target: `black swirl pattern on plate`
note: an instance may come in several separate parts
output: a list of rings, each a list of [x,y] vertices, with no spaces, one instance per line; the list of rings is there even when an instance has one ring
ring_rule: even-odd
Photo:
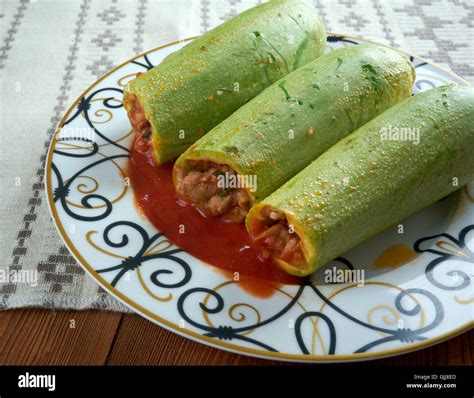
[[[102,165],[107,162],[122,158],[128,158],[128,149],[111,139],[101,132],[95,124],[91,121],[89,113],[92,100],[99,94],[109,93],[114,94],[103,99],[102,104],[106,109],[116,110],[123,107],[122,101],[115,97],[119,94],[123,96],[123,90],[115,87],[106,87],[94,91],[88,96],[81,98],[73,115],[66,121],[62,127],[69,124],[82,114],[88,125],[92,130],[96,136],[101,138],[105,142],[114,146],[124,153],[111,156],[106,156],[83,167],[75,173],[65,183],[60,171],[56,164],[52,162],[52,169],[57,179],[57,186],[54,190],[54,202],[59,202],[66,213],[71,217],[77,220],[90,222],[102,220],[108,217],[111,213],[113,209],[112,203],[109,199],[102,195],[91,193],[82,197],[81,204],[85,209],[93,209],[92,201],[99,201],[104,207],[104,211],[100,214],[96,214],[92,216],[86,216],[73,211],[71,207],[66,200],[70,193],[70,188],[77,178],[81,176],[85,172],[95,167]],[[79,141],[88,143],[92,146],[91,150],[84,153],[71,153],[55,149],[54,153],[65,157],[80,158],[94,158],[98,152],[99,148],[97,141],[83,138],[84,137],[67,137],[63,138],[59,135],[55,138],[58,142],[71,141]]]
[[[143,60],[143,61],[134,60],[130,63],[143,67],[145,70],[149,70],[153,68],[154,66],[151,62],[147,54],[146,54],[142,56]]]
[[[203,301],[199,303],[200,309],[208,314],[217,314],[225,309],[225,300],[218,292],[204,287],[194,287],[184,292],[179,298],[177,304],[178,310],[182,318],[191,325],[204,331],[205,336],[226,340],[239,339],[271,351],[276,351],[276,349],[262,342],[244,335],[242,333],[263,327],[282,317],[295,306],[305,289],[311,290],[329,307],[337,313],[355,324],[374,331],[382,333],[387,336],[375,340],[357,349],[353,353],[363,353],[379,345],[393,341],[408,342],[420,341],[428,338],[424,334],[438,326],[444,317],[444,309],[439,299],[432,293],[426,290],[415,288],[403,290],[395,297],[395,306],[399,312],[407,316],[417,316],[421,310],[419,303],[409,310],[401,303],[406,296],[416,294],[421,295],[430,301],[435,311],[434,318],[430,324],[419,329],[401,328],[392,329],[375,326],[355,317],[335,304],[323,294],[319,288],[313,285],[300,285],[296,293],[287,305],[272,316],[265,320],[242,327],[233,327],[229,325],[221,325],[214,327],[199,322],[190,315],[186,300],[192,295],[198,293],[209,295],[217,301],[215,306],[206,305]],[[318,311],[305,311],[297,317],[295,324],[295,338],[303,354],[310,354],[302,335],[302,324],[305,319],[311,317],[318,317],[324,321],[329,329],[329,345],[328,356],[336,353],[336,331],[334,323],[328,315]]]
[[[103,237],[106,244],[114,248],[124,248],[129,244],[130,240],[128,235],[124,233],[118,242],[111,239],[110,234],[113,229],[124,227],[129,227],[139,233],[142,239],[142,244],[140,249],[135,253],[128,257],[118,264],[108,267],[96,270],[99,273],[105,273],[114,271],[118,271],[110,285],[115,286],[128,271],[132,271],[138,267],[143,265],[149,261],[156,259],[165,259],[170,260],[179,266],[184,273],[183,277],[172,283],[160,281],[160,276],[166,274],[173,274],[173,271],[166,269],[160,269],[153,272],[150,277],[151,282],[160,287],[165,288],[177,288],[186,285],[191,279],[192,273],[191,268],[187,262],[174,255],[183,251],[177,248],[153,254],[146,254],[148,249],[160,238],[165,235],[157,233],[150,237],[143,227],[135,223],[127,221],[119,221],[111,224],[106,227],[103,233]]]
[[[456,261],[459,261],[466,265],[470,264],[471,268],[474,261],[474,252],[472,252],[466,244],[466,239],[469,232],[474,231],[474,225],[470,225],[462,229],[459,233],[458,238],[446,233],[426,237],[422,238],[415,242],[414,247],[415,251],[419,253],[432,253],[438,256],[427,264],[425,271],[426,278],[429,282],[438,288],[445,290],[460,290],[465,288],[471,284],[471,278],[467,273],[461,270],[452,270],[446,273],[455,282],[460,279],[459,283],[450,286],[436,279],[434,271],[448,260],[456,256]],[[458,247],[466,253],[467,257],[460,256],[436,249],[432,247],[425,249],[421,249],[422,244],[430,240],[436,240],[440,238],[444,238],[454,243]]]

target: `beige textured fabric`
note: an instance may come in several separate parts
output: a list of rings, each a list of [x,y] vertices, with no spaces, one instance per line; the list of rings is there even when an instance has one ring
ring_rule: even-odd
[[[31,306],[62,308],[100,308],[123,311],[127,309],[106,293],[87,275],[68,253],[55,230],[49,215],[43,187],[45,155],[52,132],[70,103],[99,76],[133,55],[169,42],[200,34],[259,1],[245,0],[136,0],[65,0],[41,0],[21,1],[0,0],[0,124],[1,128],[0,201],[1,216],[0,235],[0,308]],[[474,6],[471,0],[335,0],[331,1],[310,1],[319,12],[330,31],[356,35],[384,42],[416,53],[450,68],[468,80],[474,83],[473,34]],[[5,280],[8,270],[27,279],[21,281]]]

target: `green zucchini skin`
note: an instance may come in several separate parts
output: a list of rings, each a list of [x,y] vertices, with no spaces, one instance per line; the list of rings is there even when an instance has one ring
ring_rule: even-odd
[[[291,0],[274,0],[248,10],[204,34],[164,60],[159,65],[130,82],[125,89],[125,99],[130,93],[137,96],[151,125],[155,161],[159,164],[177,157],[191,144],[278,79],[323,54],[326,43],[326,34],[323,22],[313,9],[301,1]]]
[[[423,92],[391,108],[339,142],[262,202],[251,209],[246,219],[246,227],[250,231],[253,220],[259,216],[262,206],[269,205],[284,212],[300,238],[307,263],[305,267],[296,268],[280,260],[274,261],[288,273],[302,276],[311,274],[317,269],[356,245],[456,190],[474,179],[474,87],[450,85]],[[396,130],[385,130],[391,127],[402,128],[419,128],[419,144],[413,144],[417,140],[396,141]],[[456,177],[459,185],[452,184]]]
[[[254,204],[270,194],[338,141],[390,107],[410,96],[415,73],[411,62],[398,52],[382,46],[369,44],[348,47],[336,50],[302,67],[279,80],[204,136],[179,157],[175,164],[175,170],[180,167],[186,171],[189,160],[207,159],[228,165],[241,175],[255,175],[257,179],[257,192],[250,192]]]

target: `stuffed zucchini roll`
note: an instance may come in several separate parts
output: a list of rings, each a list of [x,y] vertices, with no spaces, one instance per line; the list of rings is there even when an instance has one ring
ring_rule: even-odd
[[[246,226],[253,242],[264,258],[272,258],[274,263],[292,275],[306,276],[349,249],[426,206],[440,199],[474,179],[474,87],[450,85],[437,88],[419,94],[391,108],[339,142],[275,192],[251,209],[246,220]]]
[[[154,150],[154,158],[157,164],[177,157],[190,145],[279,78],[323,54],[326,43],[326,35],[323,23],[313,9],[301,1],[291,0],[274,0],[248,10],[213,29],[163,60],[159,65],[128,83],[124,93],[124,105],[133,128],[139,135],[150,139]]]
[[[385,110],[410,96],[415,73],[411,62],[395,50],[376,45],[360,45],[339,49],[311,62],[279,80],[237,111],[194,144],[177,159],[173,172],[175,187],[179,196],[192,203],[205,215],[222,216],[230,222],[242,222],[251,205],[264,198],[300,171],[331,146]]]

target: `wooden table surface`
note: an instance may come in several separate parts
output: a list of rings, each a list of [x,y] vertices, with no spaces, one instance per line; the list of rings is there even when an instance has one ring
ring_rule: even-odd
[[[19,309],[0,312],[0,365],[186,365],[278,365],[284,362],[271,361],[243,356],[208,347],[172,333],[136,315],[93,310],[79,311],[55,311],[43,309]],[[373,364],[388,365],[472,365],[474,361],[474,331],[472,330],[445,342],[416,352],[370,362]]]

